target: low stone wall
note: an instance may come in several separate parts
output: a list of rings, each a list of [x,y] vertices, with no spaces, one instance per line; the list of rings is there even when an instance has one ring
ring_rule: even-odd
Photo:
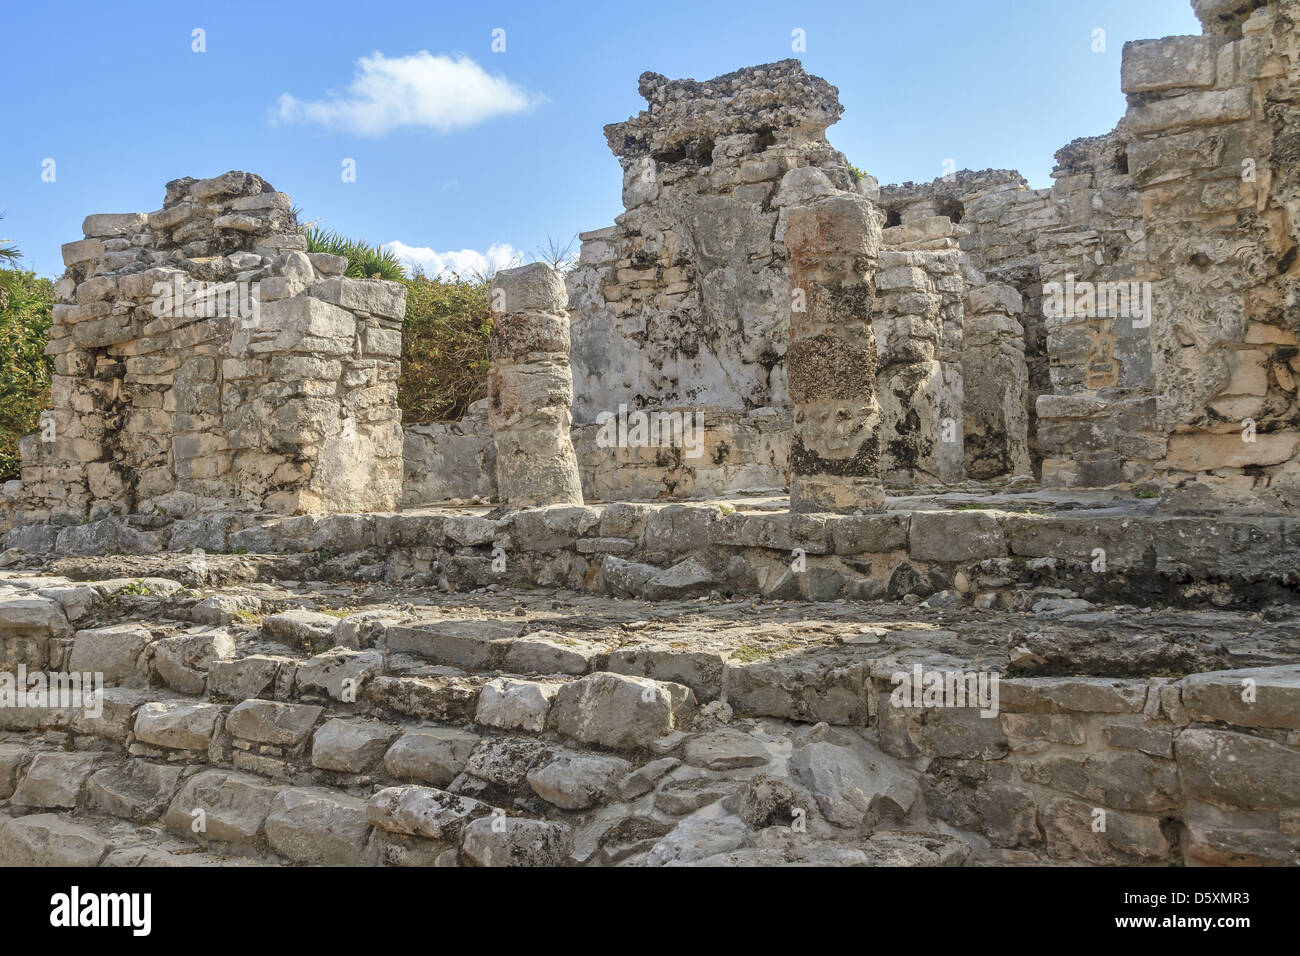
[[[445,501],[481,499],[485,503],[496,499],[495,453],[484,400],[474,404],[460,421],[403,426],[403,463],[402,508],[409,508]]]
[[[1116,508],[1037,514],[1006,510],[904,510],[865,515],[792,514],[784,510],[736,511],[732,503],[565,505],[514,512],[497,519],[455,509],[392,513],[308,515],[263,522],[235,514],[170,523],[162,518],[113,518],[64,529],[37,525],[15,528],[4,543],[37,554],[148,554],[167,550],[307,554],[313,577],[472,588],[490,585],[555,585],[656,599],[710,593],[756,593],[770,599],[930,599],[955,606],[1029,607],[1034,588],[1057,587],[1094,599],[1183,604],[1244,604],[1295,599],[1300,523],[1285,517],[1161,516],[1146,502]]]
[[[607,440],[614,433],[600,424],[574,426],[570,435],[576,452],[584,499],[590,501],[689,499],[761,492],[781,494],[787,490],[791,419],[790,412],[766,409],[747,414],[708,406],[630,410],[631,415],[675,416],[673,423],[683,422],[691,445],[698,441],[698,450],[678,444],[609,444]],[[496,501],[495,448],[485,417],[473,411],[458,422],[405,426],[403,508],[410,508],[450,501],[480,499]]]

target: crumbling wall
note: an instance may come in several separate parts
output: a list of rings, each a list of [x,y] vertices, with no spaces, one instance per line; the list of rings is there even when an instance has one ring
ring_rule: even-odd
[[[407,508],[434,502],[481,499],[487,502],[497,497],[495,451],[488,420],[487,398],[470,405],[466,414],[457,422],[437,422],[403,426],[403,462],[402,507]]]
[[[1030,454],[1046,485],[1085,487],[1157,481],[1168,499],[1181,504],[1291,509],[1300,504],[1300,412],[1295,375],[1300,369],[1300,268],[1296,252],[1300,235],[1300,127],[1296,107],[1300,77],[1297,0],[1194,0],[1205,34],[1126,43],[1121,80],[1130,108],[1113,133],[1074,141],[1058,151],[1051,190],[1031,190],[1017,174],[1006,171],[962,172],[926,184],[883,187],[880,200],[892,227],[918,227],[932,216],[948,216],[964,228],[960,246],[986,278],[1012,287],[1022,295]],[[976,400],[967,381],[967,442],[989,401]],[[979,358],[967,351],[967,370]]]
[[[788,282],[773,195],[786,171],[805,166],[819,167],[838,189],[858,190],[843,156],[827,143],[824,131],[843,113],[834,86],[805,72],[796,60],[785,60],[698,82],[644,73],[639,88],[650,108],[627,121],[606,126],[606,139],[624,170],[623,200],[626,209],[614,226],[584,234],[579,266],[568,277],[572,323],[576,423],[587,424],[625,404],[632,408],[713,406],[741,410],[789,406],[783,361],[787,346]]]
[[[889,484],[911,486],[961,481],[965,476],[963,445],[964,391],[962,365],[966,259],[957,248],[957,228],[948,217],[936,216],[883,229],[884,248],[875,280],[877,297],[871,318],[878,348],[877,394],[881,408],[881,477]]]
[[[392,509],[399,502],[402,472],[402,437],[396,393],[405,292],[399,283],[344,278],[342,257],[306,254],[288,198],[251,173],[230,172],[213,179],[169,182],[163,208],[150,214],[90,215],[83,225],[84,239],[63,246],[67,270],[58,283],[48,350],[56,362],[49,407],[36,434],[23,439],[23,502],[18,521],[70,524],[111,514],[158,513],[173,517],[228,510],[292,513]]]
[[[1281,0],[1268,3],[1198,0],[1193,4],[1207,32],[1202,37],[1173,37],[1125,46],[1124,80],[1130,106],[1119,128],[1132,138],[1127,163],[1140,192],[1147,225],[1146,258],[1152,276],[1156,318],[1152,325],[1153,367],[1161,388],[1156,421],[1169,442],[1160,476],[1182,502],[1300,507],[1300,406],[1297,401],[1300,266],[1296,253],[1300,235],[1300,116],[1300,2]]]

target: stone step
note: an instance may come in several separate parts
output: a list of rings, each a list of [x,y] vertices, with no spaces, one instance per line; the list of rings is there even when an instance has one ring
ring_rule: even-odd
[[[1165,657],[1131,657],[1117,624],[1140,610],[1097,607],[1066,592],[1041,589],[1021,647],[989,640],[1009,619],[975,614],[928,610],[923,621],[837,605],[791,606],[759,625],[741,608],[665,610],[656,621],[611,602],[559,608],[506,595],[455,598],[435,608],[314,585],[263,591],[252,620],[238,614],[247,587],[144,595],[141,587],[53,580],[66,605],[27,582],[21,590],[59,607],[67,626],[45,636],[46,667],[78,665],[114,678],[91,711],[71,703],[0,707],[0,812],[21,824],[0,840],[0,854],[34,860],[49,852],[167,866],[190,849],[207,866],[229,859],[286,864],[442,865],[558,862],[585,865],[852,865],[1078,863],[1297,863],[1300,671],[1295,663],[1202,670],[1184,677],[1002,676],[1011,660],[1052,667],[1091,643],[1059,643],[1081,633],[1109,659],[1169,666],[1170,641],[1195,620],[1206,643],[1232,643],[1232,654],[1185,660],[1285,661],[1287,623],[1229,612],[1140,611],[1144,641]],[[951,708],[925,698],[927,680],[997,673],[998,700]],[[21,650],[28,603],[6,616],[4,647]],[[198,607],[233,616],[222,625],[194,621]],[[1227,758],[1243,771],[1227,779],[1214,770]],[[1107,815],[1105,837],[1091,829],[1097,811]],[[338,614],[319,611],[329,590]]]

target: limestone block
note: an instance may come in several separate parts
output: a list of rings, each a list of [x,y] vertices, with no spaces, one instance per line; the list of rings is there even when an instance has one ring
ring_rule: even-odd
[[[617,749],[638,749],[688,722],[696,707],[694,693],[683,685],[602,672],[562,685],[551,707],[548,725],[558,732],[581,742],[598,744]]]
[[[1131,41],[1124,44],[1121,71],[1121,87],[1124,93],[1140,93],[1175,88],[1195,88],[1213,86],[1215,81],[1215,46],[1209,37],[1197,36],[1174,36],[1161,39]]]

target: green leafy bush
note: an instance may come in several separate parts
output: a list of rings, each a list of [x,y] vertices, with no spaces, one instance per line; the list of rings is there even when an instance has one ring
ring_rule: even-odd
[[[486,396],[492,314],[490,309],[487,278],[479,277],[436,280],[417,272],[407,283],[407,306],[403,332],[402,364],[398,395],[404,423],[458,420],[471,403]]]
[[[53,362],[44,354],[54,296],[53,283],[30,272],[13,269],[0,269],[0,481],[19,477],[20,460],[17,445],[21,437],[36,430],[39,416],[48,401]]]

